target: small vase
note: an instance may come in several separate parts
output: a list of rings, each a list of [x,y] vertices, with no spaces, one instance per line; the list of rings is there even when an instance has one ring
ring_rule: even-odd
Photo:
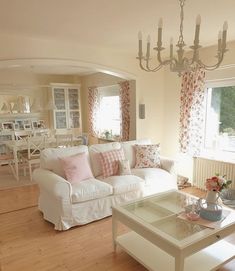
[[[206,202],[208,203],[212,203],[217,204],[218,202],[219,197],[219,193],[215,191],[207,191],[206,198]]]

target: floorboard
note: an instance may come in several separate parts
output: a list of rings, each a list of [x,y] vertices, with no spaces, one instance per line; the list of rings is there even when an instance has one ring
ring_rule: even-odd
[[[75,227],[67,231],[61,232],[55,231],[52,224],[44,220],[41,213],[36,206],[0,214],[0,270],[3,271],[67,271],[126,271],[143,271],[147,270],[126,253],[119,249],[116,255],[112,252],[112,219],[111,217],[79,227]],[[235,271],[235,260],[220,269],[220,271]],[[25,186],[21,192],[21,198],[26,198],[29,192]],[[202,191],[191,188],[186,191],[198,195],[204,191]],[[6,191],[8,197],[8,201],[15,200],[14,195]],[[235,245],[235,234],[226,239]],[[120,232],[125,232],[126,230],[123,225]],[[35,201],[38,199],[35,193]],[[158,270],[162,271],[168,270]]]

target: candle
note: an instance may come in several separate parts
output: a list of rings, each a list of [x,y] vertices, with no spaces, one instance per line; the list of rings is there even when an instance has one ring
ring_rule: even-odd
[[[198,44],[199,42],[199,34],[200,30],[201,16],[199,15],[198,14],[196,18],[196,22],[195,37],[195,43]]]
[[[226,47],[226,38],[227,34],[228,24],[226,20],[223,25],[222,41],[222,49],[225,49]]]
[[[142,51],[142,34],[140,30],[138,34],[139,46],[139,54],[138,52],[139,58],[141,58],[143,54]]]
[[[147,40],[147,49],[146,58],[149,59],[150,55],[150,42],[151,38],[150,40],[150,35],[148,35]]]
[[[173,38],[171,38],[170,41],[170,59],[174,58],[173,57]]]
[[[223,32],[219,31],[218,36],[218,51],[222,50],[221,49],[221,43],[222,37],[222,33]]]
[[[158,46],[161,46],[162,42],[162,30],[163,22],[162,18],[159,19],[158,28]]]

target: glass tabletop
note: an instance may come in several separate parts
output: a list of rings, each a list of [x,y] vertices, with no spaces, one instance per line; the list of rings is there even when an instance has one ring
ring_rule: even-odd
[[[208,229],[207,227],[193,223],[190,221],[184,220],[178,217],[180,213],[184,212],[186,206],[197,204],[198,199],[188,194],[182,193],[178,191],[170,191],[172,192],[160,194],[153,196],[122,206],[129,214],[141,220],[143,224],[150,225],[155,229],[175,239],[176,240],[181,241],[196,234]]]

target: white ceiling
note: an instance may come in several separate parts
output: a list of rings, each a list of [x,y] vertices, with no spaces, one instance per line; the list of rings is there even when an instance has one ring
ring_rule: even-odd
[[[96,46],[106,48],[111,47],[118,50],[133,54],[133,58],[137,53],[137,34],[140,29],[143,33],[143,37],[150,33],[153,42],[156,42],[157,32],[157,26],[159,18],[163,17],[163,36],[164,42],[163,46],[168,48],[170,36],[174,38],[175,43],[177,42],[179,30],[179,4],[178,0],[166,0],[162,1],[158,0],[0,0],[0,33],[18,35],[48,39],[68,41]],[[218,32],[222,27],[224,20],[228,20],[228,40],[235,40],[235,0],[186,0],[185,11],[184,31],[185,41],[188,46],[192,45],[194,33],[195,19],[197,14],[201,14],[202,19],[200,40],[202,45],[205,46],[216,44],[217,40]]]

